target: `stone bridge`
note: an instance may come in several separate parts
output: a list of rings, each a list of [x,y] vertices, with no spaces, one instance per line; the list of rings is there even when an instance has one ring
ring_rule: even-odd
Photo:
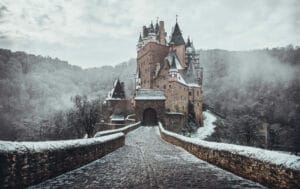
[[[75,170],[66,173],[37,185],[29,187],[32,189],[37,188],[210,188],[264,188],[264,186],[249,180],[242,178],[199,159],[187,152],[181,148],[166,142],[160,137],[158,127],[139,127],[139,128],[127,134],[125,145],[117,150],[101,158]]]
[[[27,186],[31,188],[265,188],[259,183],[272,188],[300,188],[300,157],[279,152],[243,146],[205,141],[186,137],[164,129],[160,122],[158,126],[140,126],[140,121],[122,128],[113,130],[98,132],[94,138],[61,141],[41,142],[16,142],[0,141],[0,188],[23,188]]]

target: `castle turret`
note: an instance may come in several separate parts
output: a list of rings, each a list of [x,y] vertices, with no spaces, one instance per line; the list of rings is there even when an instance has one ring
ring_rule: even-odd
[[[176,19],[176,23],[173,30],[170,40],[169,44],[172,45],[172,50],[176,50],[176,52],[178,59],[179,59],[182,66],[183,67],[187,67],[186,63],[185,62],[185,42],[182,36],[182,34],[177,21],[177,17]]]
[[[143,43],[143,42],[141,34],[140,33],[139,39],[137,45],[137,52],[141,47],[142,49]]]
[[[185,45],[185,42],[182,36],[182,34],[177,21],[176,22],[173,32],[171,36],[170,43],[173,43],[175,45]]]
[[[148,34],[148,38],[149,42],[157,42],[158,44],[157,35],[155,31],[153,23],[151,21],[151,23],[148,29],[149,33]]]
[[[186,51],[185,49],[186,57],[186,64],[189,68],[189,64],[191,64],[193,57],[193,50],[191,46],[192,45],[189,37],[188,37],[186,45]]]
[[[174,82],[177,81],[178,75],[178,70],[176,66],[175,60],[175,56],[173,56],[171,65],[169,71],[169,80],[170,82]]]

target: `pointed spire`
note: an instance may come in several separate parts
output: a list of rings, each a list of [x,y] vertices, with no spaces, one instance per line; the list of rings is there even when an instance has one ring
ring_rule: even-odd
[[[139,42],[142,42],[142,37],[140,32],[139,39],[138,43]]]
[[[189,83],[197,83],[197,78],[195,72],[194,66],[192,62],[190,62],[187,69],[186,76],[186,81]]]
[[[191,47],[192,45],[191,40],[190,42],[190,37],[188,35],[187,44],[186,42],[186,47]]]
[[[182,34],[177,21],[177,14],[176,16],[176,22],[171,38],[170,43],[172,42],[176,45],[180,45],[184,44],[185,46],[185,42],[182,36]]]
[[[151,33],[154,32],[154,26],[152,20],[149,28],[150,28],[150,31]]]
[[[158,34],[159,32],[159,27],[158,20],[158,16],[157,19],[155,27],[155,33]]]

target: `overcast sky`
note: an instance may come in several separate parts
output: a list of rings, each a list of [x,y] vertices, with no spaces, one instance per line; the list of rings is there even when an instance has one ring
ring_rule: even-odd
[[[165,22],[166,30],[169,34],[175,22],[175,15],[179,14],[178,21],[185,38],[189,35],[193,40],[196,48],[207,49],[218,48],[232,50],[244,50],[269,47],[285,46],[289,44],[300,45],[300,0],[294,0],[185,0],[84,0],[55,0],[51,1],[45,0],[0,0],[0,48],[5,48],[24,51],[45,56],[57,57],[84,68],[91,67],[98,67],[104,65],[114,65],[132,58],[136,58],[136,43],[143,24],[149,25],[152,19],[155,24],[157,17]]]

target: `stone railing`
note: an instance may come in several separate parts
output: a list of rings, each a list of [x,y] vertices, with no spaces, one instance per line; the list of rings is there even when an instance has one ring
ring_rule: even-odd
[[[136,122],[138,123],[131,124],[127,126],[117,129],[108,130],[104,131],[97,132],[94,136],[94,137],[98,137],[102,136],[109,135],[116,133],[122,132],[122,133],[126,134],[131,131],[139,127],[141,122]]]
[[[159,127],[161,138],[168,142],[181,147],[192,154],[199,158],[245,178],[255,181],[272,188],[300,188],[300,157],[283,153],[250,147],[228,144],[204,141],[202,140],[186,137],[178,134],[173,133],[164,129],[160,123]]]
[[[104,156],[105,155],[121,147],[125,144],[125,137],[123,133],[117,133],[112,135],[95,138],[45,142],[12,142],[0,141],[0,188],[21,188],[38,183],[66,172],[79,167]]]

